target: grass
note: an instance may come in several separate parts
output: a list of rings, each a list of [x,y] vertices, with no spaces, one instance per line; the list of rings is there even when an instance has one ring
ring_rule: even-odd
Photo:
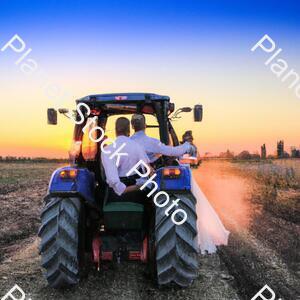
[[[220,255],[236,281],[243,298],[250,299],[266,282],[275,292],[278,299],[297,299],[299,287],[299,252],[300,180],[300,160],[287,159],[285,160],[250,161],[234,161],[229,168],[236,175],[244,177],[249,184],[249,198],[251,213],[251,221],[247,230],[232,232],[229,241],[229,246],[221,248]]]
[[[259,187],[257,194],[253,197],[254,201],[262,205],[263,209],[271,213],[276,216],[298,224],[300,220],[300,160],[286,159],[287,160],[282,160],[251,162],[236,163],[235,165],[238,171],[245,176],[253,178],[257,183]]]
[[[53,170],[60,166],[59,164],[55,163],[0,163],[0,194],[4,194],[8,192],[28,186],[29,186],[42,179],[49,178],[50,179],[49,172],[51,176],[50,170]]]

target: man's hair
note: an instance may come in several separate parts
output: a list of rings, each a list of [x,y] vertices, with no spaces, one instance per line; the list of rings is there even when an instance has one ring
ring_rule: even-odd
[[[136,132],[137,131],[144,130],[146,128],[146,124],[145,117],[143,114],[134,114],[131,119],[131,122],[132,126]]]
[[[124,117],[119,117],[116,121],[115,128],[117,136],[118,135],[129,135],[130,133],[130,123],[128,119]]]

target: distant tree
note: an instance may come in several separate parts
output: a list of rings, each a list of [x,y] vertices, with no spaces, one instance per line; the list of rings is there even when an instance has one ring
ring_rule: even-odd
[[[228,149],[226,152],[221,152],[219,155],[220,158],[233,159],[234,157],[234,152],[233,152]]]
[[[245,150],[243,151],[237,155],[237,158],[243,160],[248,160],[252,158],[252,155],[249,153],[250,152]]]
[[[291,157],[294,158],[300,158],[300,150],[296,149],[296,147],[291,147]]]
[[[17,158],[13,156],[7,156],[6,155],[5,160],[9,162],[16,161]]]
[[[251,159],[258,160],[260,160],[261,157],[260,156],[258,153],[253,153],[255,154],[251,154]]]
[[[47,161],[47,158],[43,157],[37,157],[33,158],[33,161],[36,162],[43,162]]]
[[[277,142],[277,158],[284,158],[284,152],[285,154],[284,147],[284,142],[283,140],[279,140],[281,141]]]

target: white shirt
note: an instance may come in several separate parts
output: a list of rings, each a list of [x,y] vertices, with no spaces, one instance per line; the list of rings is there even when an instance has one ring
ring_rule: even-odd
[[[150,161],[150,162],[154,162],[157,158],[156,154],[161,154],[169,156],[181,156],[186,153],[190,151],[191,147],[191,145],[187,142],[182,145],[173,147],[174,146],[168,146],[164,144],[160,141],[158,139],[147,136],[143,130],[136,132],[135,134],[131,136],[131,139],[135,141],[144,148],[147,154]]]
[[[118,136],[115,140],[113,144],[105,147],[101,153],[101,158],[103,167],[105,171],[106,179],[107,184],[114,190],[117,195],[121,195],[124,191],[126,189],[126,185],[120,181],[120,177],[125,177],[129,170],[137,163],[141,160],[146,164],[150,162],[146,154],[144,149],[138,144],[136,142],[125,136]]]

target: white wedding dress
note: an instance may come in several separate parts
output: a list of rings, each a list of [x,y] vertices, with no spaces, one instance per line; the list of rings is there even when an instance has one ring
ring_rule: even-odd
[[[196,208],[198,220],[197,221],[198,235],[198,239],[199,251],[201,254],[210,253],[215,253],[217,249],[216,246],[223,245],[227,245],[228,241],[229,231],[225,229],[225,228],[217,214],[198,185],[193,176],[192,175],[191,185],[191,189],[192,193],[197,200]]]

